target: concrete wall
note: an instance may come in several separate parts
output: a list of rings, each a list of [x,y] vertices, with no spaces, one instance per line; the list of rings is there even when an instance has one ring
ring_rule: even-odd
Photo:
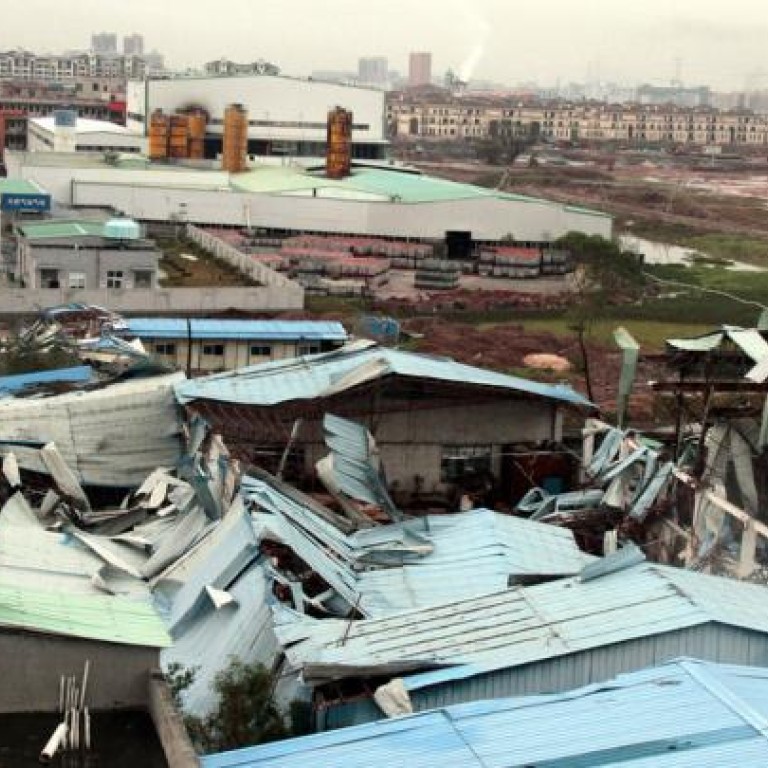
[[[85,661],[91,660],[86,701],[92,710],[105,710],[119,708],[146,708],[148,704],[150,671],[159,665],[159,651],[155,649],[72,638],[3,630],[0,634],[0,657],[2,661],[3,678],[0,687],[0,713],[57,711],[58,707],[60,676],[64,674],[82,678]]]
[[[194,242],[209,252],[217,256],[246,276],[263,285],[277,287],[291,291],[300,291],[304,290],[297,283],[265,265],[256,261],[249,255],[244,253],[212,234],[189,224],[186,228],[186,235]]]
[[[174,188],[84,181],[77,172],[78,179],[72,182],[71,203],[78,206],[110,206],[131,217],[147,221],[161,221],[172,219],[184,204],[186,220],[192,223],[281,228],[290,230],[363,234],[405,238],[442,239],[449,230],[468,230],[476,240],[499,240],[511,233],[518,241],[551,241],[573,230],[610,237],[612,233],[612,219],[604,215],[580,212],[555,203],[533,200],[506,200],[493,197],[421,203],[358,201]],[[26,176],[35,178],[44,188],[53,189],[47,182],[48,171],[57,169],[30,168]]]
[[[52,289],[0,289],[0,315],[23,315],[36,314],[39,307],[47,307],[70,302],[84,302],[108,307],[114,311],[127,314],[187,315],[206,315],[231,309],[254,312],[274,312],[304,309],[304,291],[289,291],[273,287],[225,287],[221,288],[173,288],[149,290],[135,289],[131,290],[103,289],[86,290]]]
[[[161,671],[157,670],[152,673],[149,685],[149,710],[164,751],[169,768],[197,768],[200,764],[184,724],[182,715],[178,711],[175,706],[172,693]]]
[[[33,289],[41,287],[40,270],[59,270],[59,287],[70,288],[70,274],[85,275],[85,288],[90,290],[108,287],[108,272],[122,272],[123,288],[131,291],[134,287],[135,271],[151,272],[151,288],[156,288],[159,251],[152,249],[139,250],[131,248],[122,249],[90,247],[86,245],[80,248],[65,247],[53,245],[39,245],[32,243],[24,243],[20,246],[17,278],[22,278],[26,286]]]

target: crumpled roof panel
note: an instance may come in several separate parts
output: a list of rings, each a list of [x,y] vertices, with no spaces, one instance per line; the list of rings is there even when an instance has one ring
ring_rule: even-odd
[[[445,358],[439,358],[392,349],[365,342],[356,342],[331,352],[272,362],[178,383],[175,389],[178,402],[185,404],[197,399],[207,399],[230,403],[267,406],[299,399],[315,399],[337,391],[335,387],[342,378],[350,377],[348,388],[376,376],[396,375],[476,386],[497,388],[501,390],[540,397],[583,407],[590,407],[590,402],[569,386],[545,384],[467,365]],[[354,374],[359,371],[366,373],[359,381]]]

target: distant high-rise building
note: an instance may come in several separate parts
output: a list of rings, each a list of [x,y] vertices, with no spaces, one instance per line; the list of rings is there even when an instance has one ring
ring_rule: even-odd
[[[373,57],[363,57],[358,60],[358,79],[360,83],[375,85],[385,85],[388,79],[388,61],[386,57],[377,56]]]
[[[144,51],[144,40],[141,34],[134,33],[123,38],[123,51],[124,55],[143,55]]]
[[[91,48],[95,54],[110,54],[117,53],[117,35],[113,33],[107,33],[103,32],[96,34],[92,34],[91,39]]]
[[[409,72],[408,83],[410,87],[429,85],[431,82],[431,52],[411,52],[409,59]]]

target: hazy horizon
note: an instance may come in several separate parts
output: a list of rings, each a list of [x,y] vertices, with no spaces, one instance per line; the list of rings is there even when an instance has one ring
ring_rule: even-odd
[[[51,0],[28,0],[4,18],[0,36],[0,49],[26,48],[42,54],[89,48],[92,33],[115,32],[120,48],[123,36],[136,32],[144,36],[146,50],[158,49],[172,68],[196,67],[222,56],[241,62],[262,58],[275,64],[286,74],[309,75],[314,70],[355,70],[359,56],[386,55],[390,68],[406,74],[409,51],[424,50],[433,53],[433,74],[440,77],[449,67],[463,76],[506,83],[537,82],[541,84],[593,81],[667,84],[678,77],[687,85],[708,85],[717,90],[742,90],[749,83],[768,88],[763,40],[768,37],[765,7],[754,0],[746,0],[727,8],[710,0],[667,2],[648,0],[641,6],[620,6],[607,0],[553,0],[538,7],[517,7],[513,0],[398,0],[338,1],[325,5],[312,0],[224,0],[214,6],[195,0],[132,0],[131,4],[109,0],[77,0],[66,9]]]

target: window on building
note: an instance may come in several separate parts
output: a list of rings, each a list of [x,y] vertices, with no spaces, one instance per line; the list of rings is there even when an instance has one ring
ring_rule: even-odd
[[[461,483],[486,476],[491,473],[492,445],[446,445],[442,447],[441,470],[441,481],[449,483]]]
[[[55,269],[40,269],[40,284],[42,288],[60,288],[59,277],[59,270]]]
[[[118,289],[123,288],[124,276],[124,272],[121,270],[109,270],[107,273],[107,288]]]
[[[271,357],[272,351],[272,347],[269,345],[251,345],[250,349],[250,353],[251,357]]]
[[[71,289],[86,289],[86,274],[82,272],[70,272],[68,275],[68,287]]]
[[[160,342],[156,342],[154,346],[155,352],[157,355],[166,356],[175,356],[176,352],[176,343]]]
[[[134,288],[139,289],[148,289],[152,287],[152,276],[153,274],[151,270],[136,270],[134,273]]]
[[[212,356],[223,357],[224,353],[224,344],[203,344],[202,351],[203,355],[208,356]]]
[[[297,354],[301,356],[314,354],[320,352],[320,345],[317,343],[301,343],[297,345]]]

